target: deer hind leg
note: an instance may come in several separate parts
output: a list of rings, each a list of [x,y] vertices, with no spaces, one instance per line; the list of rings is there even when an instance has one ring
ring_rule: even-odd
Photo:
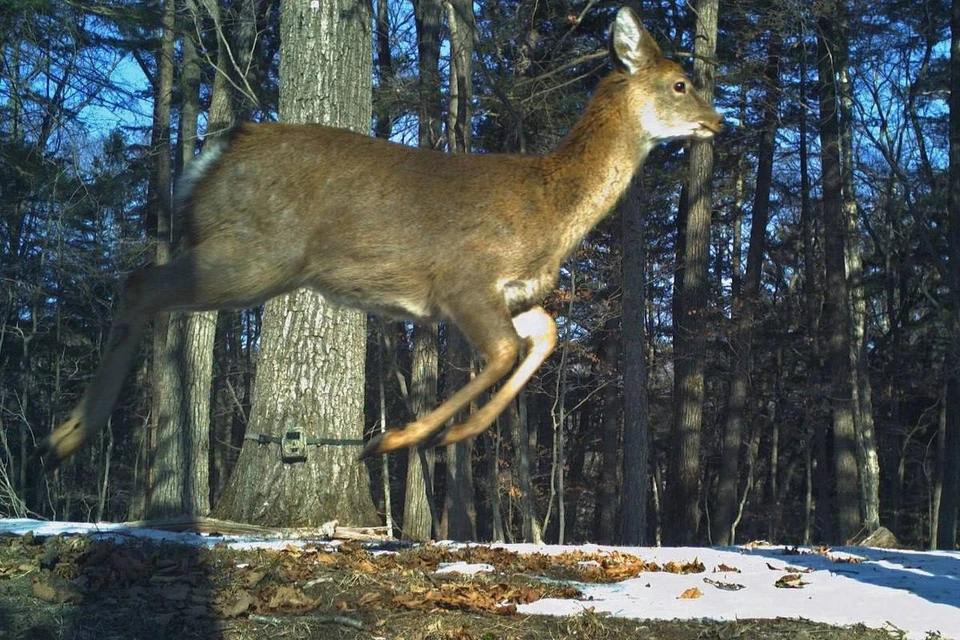
[[[112,412],[132,362],[136,355],[139,338],[146,326],[157,313],[174,309],[199,311],[256,303],[283,289],[281,276],[254,259],[237,259],[245,253],[229,243],[216,243],[209,246],[200,245],[179,255],[167,264],[141,269],[131,276],[124,287],[110,336],[99,366],[80,401],[66,420],[40,443],[38,453],[48,468],[54,468],[102,429]]]
[[[484,391],[506,375],[516,362],[520,340],[528,341],[528,353],[510,379],[484,406],[465,422],[453,427],[443,434],[436,444],[451,444],[484,431],[508,405],[552,351],[556,342],[556,328],[553,319],[539,306],[512,318],[512,329],[501,334],[499,339],[481,347],[487,360],[487,365],[480,374],[426,417],[401,429],[389,431],[372,439],[362,453],[361,458],[417,445],[426,442],[440,431],[445,423]],[[467,337],[472,341],[468,324]]]
[[[486,366],[471,380],[428,415],[399,429],[392,429],[371,439],[360,455],[360,459],[424,443],[437,434],[452,417],[504,376],[514,367],[522,341],[512,326],[509,314],[502,299],[498,296],[485,303],[478,301],[470,306],[449,310],[451,321],[459,327],[469,342],[480,350],[486,361]]]
[[[97,433],[106,423],[118,396],[131,363],[135,356],[140,336],[156,310],[150,292],[150,282],[156,279],[158,273],[164,267],[150,267],[133,272],[125,285],[107,344],[98,369],[77,406],[72,411],[67,419],[39,444],[38,455],[42,456],[45,466],[52,469],[57,466]]]

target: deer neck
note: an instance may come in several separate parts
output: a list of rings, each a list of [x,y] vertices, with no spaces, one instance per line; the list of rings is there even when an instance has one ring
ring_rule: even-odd
[[[558,228],[566,230],[560,247],[567,256],[575,249],[590,230],[610,212],[655,144],[651,135],[642,129],[635,114],[629,113],[625,78],[614,74],[602,81],[580,119],[555,152],[545,158],[545,166]]]

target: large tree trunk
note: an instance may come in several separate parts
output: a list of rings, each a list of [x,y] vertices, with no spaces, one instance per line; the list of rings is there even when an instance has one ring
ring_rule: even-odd
[[[775,31],[771,33],[763,82],[766,89],[761,107],[763,115],[759,146],[756,185],[752,209],[752,223],[746,270],[742,290],[734,299],[734,334],[731,341],[733,368],[729,389],[718,483],[716,506],[712,514],[712,543],[718,545],[734,544],[732,528],[738,505],[739,462],[743,436],[744,413],[750,386],[752,335],[760,289],[762,269],[765,252],[771,188],[774,150],[777,130],[779,96],[779,62],[782,46],[780,34]]]
[[[850,296],[851,332],[851,368],[853,405],[857,443],[857,458],[859,469],[860,504],[864,527],[867,533],[872,532],[880,526],[879,515],[880,506],[879,501],[880,470],[875,433],[871,384],[869,374],[867,322],[867,302],[863,279],[862,253],[858,239],[859,219],[854,181],[853,160],[853,112],[854,94],[847,61],[849,56],[847,39],[845,33],[838,41],[836,47],[843,47],[836,59],[845,63],[838,70],[838,88],[839,92],[843,206],[848,240],[845,245],[846,270]]]
[[[833,541],[844,543],[860,531],[858,477],[852,387],[849,290],[846,275],[846,256],[847,226],[842,205],[842,172],[840,150],[839,107],[837,81],[838,67],[844,63],[837,57],[843,49],[835,46],[845,27],[845,9],[840,1],[831,2],[818,21],[818,55],[821,155],[826,277],[826,325],[829,329],[826,361],[833,434],[833,447],[836,496],[836,530]]]
[[[699,500],[701,437],[705,385],[704,378],[706,343],[704,315],[708,288],[709,232],[712,210],[710,190],[713,167],[713,147],[711,142],[696,141],[691,144],[689,181],[686,192],[688,201],[683,262],[682,288],[674,294],[680,296],[680,314],[675,319],[675,348],[674,417],[670,462],[667,536],[670,544],[692,544],[696,542],[699,523]],[[714,68],[712,63],[716,47],[718,0],[697,0],[695,12],[697,17],[694,74],[701,96],[708,102],[712,102],[714,86]]]
[[[825,492],[816,503],[814,478],[828,475],[813,473],[816,459],[817,443],[823,443],[828,437],[828,427],[820,417],[823,412],[820,390],[823,370],[820,340],[820,321],[822,298],[820,283],[823,279],[821,266],[816,249],[819,242],[819,237],[815,211],[810,199],[811,185],[808,146],[808,120],[801,112],[799,124],[799,156],[803,250],[804,325],[806,343],[808,347],[807,360],[806,399],[804,409],[804,430],[805,494],[803,543],[810,544],[814,523],[814,509],[819,508],[829,514],[829,496]],[[801,103],[807,99],[807,51],[805,47],[800,51],[799,80],[799,98]]]
[[[648,489],[650,478],[648,463],[649,453],[647,382],[645,357],[646,255],[644,218],[641,209],[641,182],[637,178],[621,202],[622,250],[621,362],[623,382],[623,431],[622,480],[619,543],[629,545],[641,545],[646,543]]]
[[[332,306],[312,291],[299,291],[268,302],[264,312],[261,350],[248,430],[252,433],[279,435],[291,428],[303,428],[305,436],[355,440],[362,437],[366,332],[365,314]],[[371,122],[371,8],[366,0],[332,0],[312,6],[298,0],[281,1],[280,118],[288,122],[320,122],[367,132]],[[264,524],[316,524],[333,519],[352,524],[373,524],[378,520],[369,492],[365,466],[356,463],[357,446],[310,447],[306,462],[282,463],[275,445],[259,445],[248,439],[216,512],[222,517]]]

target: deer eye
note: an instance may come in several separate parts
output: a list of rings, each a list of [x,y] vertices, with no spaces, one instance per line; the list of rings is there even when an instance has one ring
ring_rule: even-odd
[[[682,81],[677,81],[673,86],[673,90],[678,93],[686,93],[687,87],[686,82]]]

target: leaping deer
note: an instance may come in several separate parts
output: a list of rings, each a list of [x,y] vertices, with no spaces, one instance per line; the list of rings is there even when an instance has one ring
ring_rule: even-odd
[[[707,140],[721,130],[721,116],[696,94],[680,66],[666,58],[631,8],[620,8],[612,27],[610,43],[613,71],[602,80],[583,115],[556,151],[546,156],[448,154],[404,146],[320,125],[246,124],[211,145],[192,163],[179,183],[176,206],[186,225],[184,245],[171,262],[138,270],[127,281],[103,359],[78,406],[40,445],[46,462],[55,465],[69,456],[103,427],[113,409],[143,329],[156,313],[172,310],[194,311],[251,306],[301,287],[311,288],[329,299],[364,310],[424,322],[446,317],[487,360],[484,370],[425,417],[370,440],[363,457],[424,443],[451,444],[482,432],[505,409],[552,351],[556,342],[556,323],[538,303],[556,284],[561,263],[613,207],[652,148],[661,141],[685,138]],[[455,414],[512,371],[523,347],[527,350],[518,367],[486,404],[464,422],[442,431]]]

